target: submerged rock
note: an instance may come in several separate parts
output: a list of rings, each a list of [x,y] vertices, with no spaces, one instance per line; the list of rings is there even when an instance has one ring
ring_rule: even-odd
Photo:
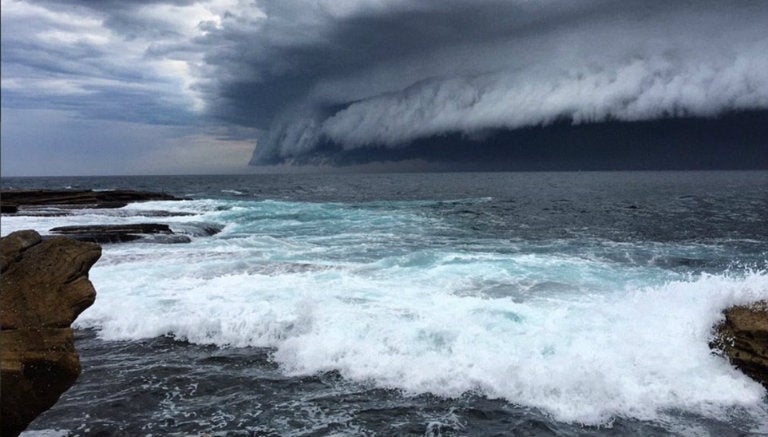
[[[738,368],[746,374],[768,388],[768,301],[763,301],[747,306],[737,306],[729,308],[725,311],[725,321],[716,327],[716,337],[710,346],[724,354]]]
[[[216,235],[223,230],[224,226],[216,223],[204,222],[187,222],[185,223],[175,223],[174,226],[179,233],[196,237],[204,237]]]
[[[55,237],[44,241],[36,231],[18,231],[0,239],[2,255],[0,270],[0,326],[0,380],[2,400],[0,407],[0,435],[15,436],[25,429],[34,418],[55,404],[62,393],[72,385],[80,374],[79,357],[74,346],[74,332],[70,325],[81,312],[93,304],[96,293],[88,277],[88,271],[101,255],[101,247],[95,244],[80,242],[62,237]]]

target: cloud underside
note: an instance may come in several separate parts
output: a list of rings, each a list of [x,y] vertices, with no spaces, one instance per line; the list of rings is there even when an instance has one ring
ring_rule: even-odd
[[[682,117],[626,122],[614,120],[598,123],[586,123],[575,125],[566,119],[548,125],[510,129],[490,129],[470,135],[459,132],[449,132],[415,139],[397,147],[378,145],[350,148],[326,139],[320,141],[311,149],[297,156],[259,161],[257,165],[286,163],[301,165],[355,166],[372,162],[388,162],[390,170],[398,171],[398,162],[408,163],[417,160],[435,165],[424,165],[419,169],[444,171],[531,170],[545,171],[558,170],[613,170],[768,169],[767,139],[768,135],[768,111],[748,111],[724,114],[716,118]]]
[[[552,1],[430,1],[369,9],[341,16],[319,15],[297,40],[282,41],[286,45],[263,47],[236,64],[242,69],[245,62],[257,80],[218,80],[216,84],[220,106],[212,108],[219,116],[264,129],[251,163],[306,162],[324,155],[332,162],[386,158],[414,154],[432,138],[478,138],[493,132],[559,124],[575,125],[622,121],[626,122],[683,117],[715,117],[725,113],[768,109],[768,40],[768,6],[758,2]],[[301,12],[289,6],[266,8],[265,34],[274,37],[288,31],[278,25],[269,29],[270,20],[293,24]],[[232,72],[234,64],[220,63],[221,72]],[[438,156],[436,149],[420,155]],[[477,147],[477,142],[466,141],[467,147]]]

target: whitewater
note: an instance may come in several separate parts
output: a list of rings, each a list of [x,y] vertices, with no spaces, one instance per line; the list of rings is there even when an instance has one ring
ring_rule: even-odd
[[[2,234],[31,227],[41,232],[62,225],[159,222],[192,239],[190,244],[133,243],[108,245],[89,275],[98,292],[96,303],[76,320],[84,355],[84,379],[32,428],[63,431],[64,435],[88,435],[104,430],[159,434],[217,432],[223,435],[511,435],[527,428],[528,435],[762,435],[768,432],[768,406],[765,389],[738,371],[708,346],[724,308],[768,298],[768,172],[680,173],[593,173],[344,175],[22,179],[3,180],[4,187],[146,188],[186,196],[185,201],[135,203],[116,210],[76,210],[72,215],[2,216]],[[157,402],[113,411],[97,408],[99,419],[72,413],[107,399],[124,406],[139,396],[158,396]],[[144,381],[144,391],[119,378],[130,374]],[[541,426],[519,428],[515,423],[532,416]],[[103,372],[89,378],[88,362]],[[222,231],[209,237],[204,230],[212,226]],[[180,357],[206,366],[175,363]],[[222,365],[209,369],[212,354]]]

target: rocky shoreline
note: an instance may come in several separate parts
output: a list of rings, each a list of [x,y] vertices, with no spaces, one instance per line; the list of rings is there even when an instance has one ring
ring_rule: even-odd
[[[61,208],[121,208],[132,202],[172,200],[184,200],[165,193],[160,193],[130,190],[107,190],[103,191],[85,190],[1,190],[0,195],[0,208],[3,213],[23,213],[28,210],[46,206],[55,206]]]
[[[74,344],[74,331],[70,326],[79,314],[94,303],[96,292],[88,277],[89,268],[101,257],[101,243],[119,243],[143,240],[162,243],[186,243],[191,241],[188,236],[175,234],[166,223],[139,223],[135,224],[92,225],[55,227],[48,231],[55,235],[42,236],[35,230],[16,231],[0,239],[2,257],[0,295],[0,359],[1,363],[0,390],[3,401],[0,410],[0,436],[17,436],[42,412],[52,407],[63,393],[74,384],[80,373],[80,360]],[[3,214],[28,216],[53,215],[60,216],[79,209],[121,208],[132,202],[159,200],[184,200],[167,194],[127,190],[100,191],[82,190],[1,190],[0,198]],[[209,225],[201,231],[206,235],[211,235],[221,229]],[[176,215],[166,211],[156,211],[151,216],[166,217]]]
[[[0,204],[3,214],[11,214],[17,216],[64,216],[81,209],[114,209],[121,208],[132,202],[157,201],[175,201],[186,200],[164,193],[128,190],[95,191],[91,190],[1,190],[0,195]],[[131,224],[106,224],[56,227],[48,230],[52,235],[64,235],[75,240],[103,244],[111,244],[131,242],[147,242],[169,244],[192,242],[189,236],[176,234],[167,223],[133,223]],[[141,211],[142,216],[159,217],[169,217],[190,215],[189,213],[162,211]],[[220,231],[218,227],[211,225],[203,228],[204,235],[212,235]],[[43,239],[50,238],[44,235]]]
[[[160,222],[56,227],[49,230],[53,236],[42,236],[34,231],[17,231],[0,240],[2,255],[0,298],[2,384],[1,435],[17,436],[37,415],[51,407],[76,380],[80,372],[79,358],[74,346],[74,332],[70,325],[80,313],[94,302],[95,292],[88,278],[88,271],[102,253],[99,244],[147,241],[154,242],[190,242],[188,235],[175,234],[169,225]],[[725,309],[723,322],[713,327],[712,351],[728,359],[733,365],[768,389],[768,301]],[[10,205],[18,215],[41,213],[38,208],[117,208],[125,205],[120,202],[150,200],[183,200],[165,194],[129,191],[100,192],[31,190],[27,191],[2,191],[3,214]],[[194,223],[196,236],[213,235],[222,229],[210,223]],[[168,217],[177,213],[153,210],[151,217]],[[188,234],[187,229],[176,227],[177,231]]]
[[[39,414],[53,406],[62,394],[73,385],[80,373],[80,360],[74,344],[74,331],[70,326],[80,313],[94,303],[96,292],[88,277],[89,270],[101,255],[101,247],[96,244],[75,241],[64,237],[55,237],[44,241],[35,230],[16,231],[0,240],[1,259],[0,272],[0,344],[0,390],[3,400],[0,407],[0,435],[5,436],[18,436]]]

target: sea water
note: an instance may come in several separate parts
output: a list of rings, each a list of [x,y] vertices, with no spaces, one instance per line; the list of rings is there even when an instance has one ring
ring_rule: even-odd
[[[2,216],[2,234],[33,227],[42,233],[61,225],[158,222],[192,238],[189,244],[132,243],[108,245],[89,275],[98,292],[97,301],[76,322],[84,370],[79,382],[30,428],[69,435],[507,435],[762,435],[768,432],[768,404],[765,390],[708,348],[724,308],[768,298],[768,172],[637,172],[633,173],[472,173],[438,174],[188,176],[174,177],[3,179],[4,188],[130,188],[169,192],[189,200],[135,203],[116,210],[76,210],[72,215]],[[222,231],[208,237],[210,227]]]

